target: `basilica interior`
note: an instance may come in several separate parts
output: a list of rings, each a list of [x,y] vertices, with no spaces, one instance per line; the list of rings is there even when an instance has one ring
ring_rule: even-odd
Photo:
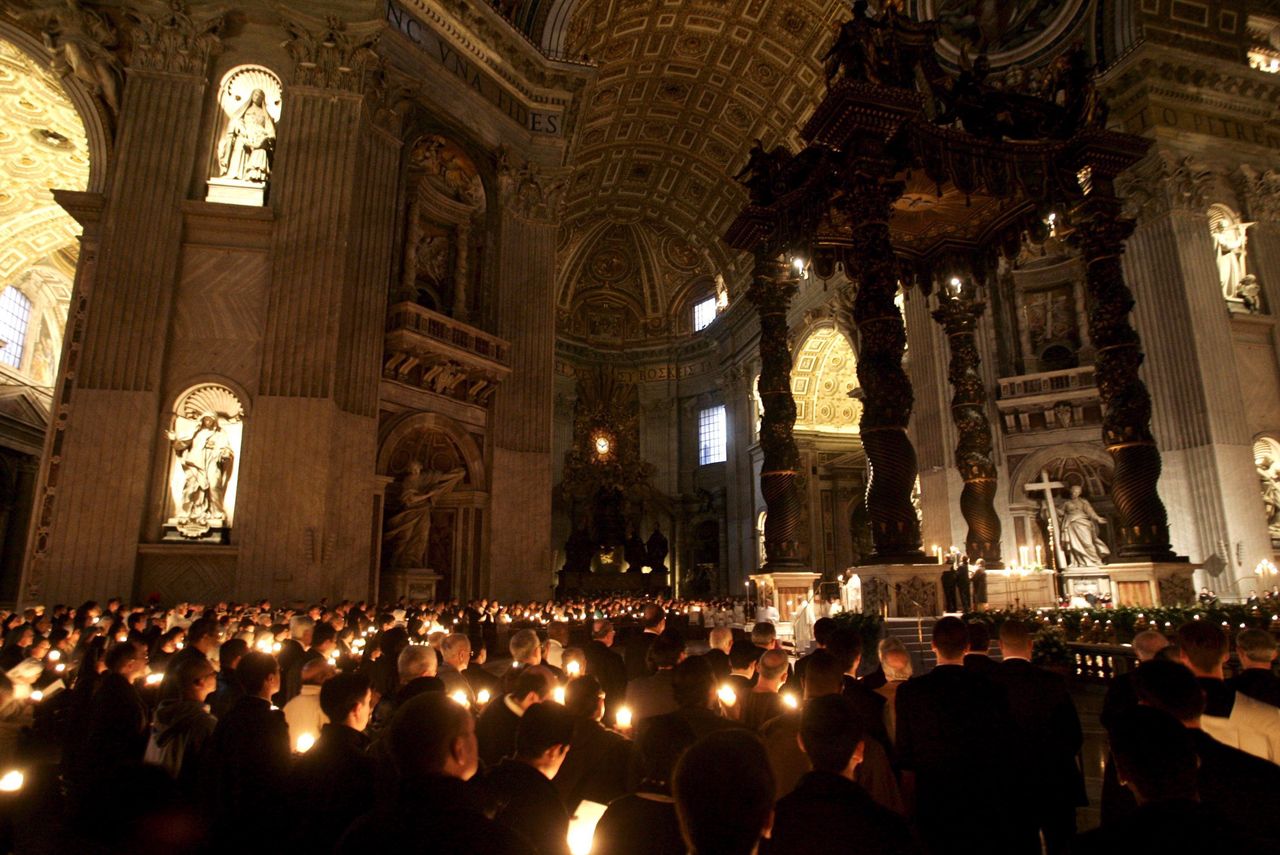
[[[0,602],[75,602],[110,595],[167,601],[453,598],[549,599],[555,592],[673,590],[687,596],[740,595],[760,571],[860,579],[864,599],[901,614],[924,568],[955,548],[981,558],[1031,603],[1079,593],[1175,602],[1206,586],[1226,598],[1273,586],[1280,538],[1280,10],[1252,0],[906,0],[871,4],[806,0],[355,0],[99,3],[7,2],[0,24]]]

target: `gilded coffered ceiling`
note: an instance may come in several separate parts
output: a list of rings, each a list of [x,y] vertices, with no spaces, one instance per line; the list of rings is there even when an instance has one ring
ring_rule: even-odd
[[[0,286],[4,286],[37,263],[54,261],[74,244],[80,228],[53,199],[52,188],[82,190],[88,185],[89,161],[83,124],[58,82],[15,46],[0,40],[0,249]]]
[[[747,197],[732,176],[742,167],[753,139],[800,148],[798,130],[824,91],[820,60],[848,12],[848,3],[816,0],[584,0],[574,9],[564,39],[570,55],[588,55],[600,64],[597,79],[587,92],[571,157],[573,168],[563,219],[561,312],[601,287],[627,293],[629,309],[640,312],[650,335],[677,333],[670,316],[694,279],[723,275],[733,286],[745,271],[719,238]]]

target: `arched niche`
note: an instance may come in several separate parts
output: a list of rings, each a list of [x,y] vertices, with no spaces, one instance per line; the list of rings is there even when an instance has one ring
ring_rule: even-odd
[[[470,153],[452,137],[430,131],[417,137],[406,149],[406,209],[400,282],[396,299],[400,302],[409,301],[464,322],[470,319],[477,306],[475,283],[483,280],[486,214],[489,206],[488,193],[478,165]]]
[[[1108,523],[1099,533],[1115,555],[1116,535],[1120,528],[1120,521],[1110,495],[1114,466],[1112,459],[1102,447],[1088,443],[1066,443],[1039,449],[1018,463],[1011,474],[1009,488],[1009,505],[1016,547],[1028,549],[1026,563],[1039,557],[1044,566],[1051,566],[1050,543],[1044,491],[1026,489],[1026,485],[1042,481],[1043,475],[1047,474],[1050,481],[1065,485],[1054,489],[1055,508],[1060,512],[1060,506],[1068,497],[1071,486],[1080,486],[1082,495]]]
[[[405,593],[418,579],[438,597],[471,597],[480,593],[485,510],[489,501],[483,456],[475,441],[457,422],[438,414],[407,414],[389,425],[381,440],[376,471],[388,479],[381,524],[381,564],[384,576],[384,595]]]
[[[268,68],[258,65],[240,65],[229,70],[223,77],[216,91],[217,107],[208,173],[207,201],[254,206],[265,205],[274,156],[278,123],[281,115],[283,97],[281,79]]]
[[[221,383],[207,382],[190,386],[174,399],[163,441],[167,445],[165,523],[165,538],[216,543],[227,543],[234,523],[246,412],[243,395]]]
[[[814,328],[794,352],[791,385],[797,408],[796,430],[838,434],[856,434],[859,430],[861,402],[849,396],[858,386],[856,371],[856,356],[848,341],[831,324]]]
[[[1253,448],[1255,466],[1259,479],[1260,499],[1273,543],[1280,542],[1280,438],[1263,434],[1255,440]]]
[[[1249,270],[1248,255],[1248,229],[1254,223],[1244,222],[1235,210],[1226,204],[1216,203],[1208,206],[1207,215],[1209,232],[1213,242],[1214,257],[1222,296],[1229,308],[1239,311],[1258,312],[1261,308],[1260,286],[1256,276]]]

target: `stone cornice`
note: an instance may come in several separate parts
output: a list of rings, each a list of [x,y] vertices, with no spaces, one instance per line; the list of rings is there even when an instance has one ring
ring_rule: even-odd
[[[1234,64],[1169,46],[1146,42],[1135,47],[1106,70],[1099,81],[1111,102],[1112,116],[1125,115],[1137,103],[1153,100],[1168,101],[1216,109],[1235,118],[1251,118],[1258,121],[1274,121],[1280,101],[1280,76],[1251,68],[1245,63]]]
[[[581,90],[594,74],[594,64],[553,59],[545,55],[486,3],[477,3],[472,0],[396,0],[401,6],[429,24],[471,58],[535,103],[569,107],[574,94]]]

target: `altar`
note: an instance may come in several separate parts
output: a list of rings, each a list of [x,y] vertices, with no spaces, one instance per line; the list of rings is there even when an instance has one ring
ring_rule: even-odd
[[[758,604],[776,607],[780,622],[791,622],[796,615],[813,595],[813,584],[821,577],[820,573],[809,571],[789,571],[781,572],[751,574],[749,578],[755,585]]]
[[[1193,604],[1197,597],[1192,579],[1194,571],[1201,566],[1187,562],[1119,562],[1095,567],[1071,568],[1062,573],[1067,597],[1110,596],[1114,606],[1169,606]]]

